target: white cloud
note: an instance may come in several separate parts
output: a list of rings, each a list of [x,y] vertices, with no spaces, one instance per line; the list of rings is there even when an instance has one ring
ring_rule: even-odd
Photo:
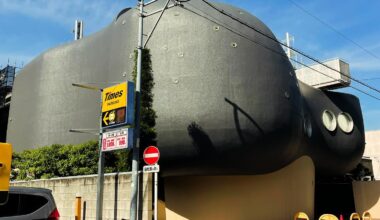
[[[377,58],[367,53],[367,52],[360,48],[352,44],[347,44],[350,45],[346,47],[335,51],[328,51],[325,56],[328,54],[333,57],[337,57],[341,58],[350,64],[351,69],[355,71],[371,71],[380,70],[380,62],[379,58]],[[380,57],[380,55],[376,54],[380,54],[380,43],[373,43],[375,44],[362,46],[363,47],[367,50],[374,54],[375,54],[375,56]]]
[[[365,71],[373,71],[380,70],[380,61],[373,60],[369,59],[365,59],[361,58],[356,60],[355,60],[351,62],[350,63],[351,68],[353,69]]]
[[[6,18],[9,15],[23,16],[39,20],[49,21],[49,25],[57,26],[61,29],[66,30],[66,33],[70,33],[73,29],[75,20],[80,19],[84,21],[84,34],[87,36],[101,29],[110,23],[123,8],[130,6],[136,1],[132,0],[115,0],[111,1],[105,0],[65,0],[61,1],[55,0],[0,0],[0,16],[12,27],[12,20]],[[5,65],[9,62],[12,66],[16,62],[18,67],[22,62],[25,64],[31,61],[37,55],[53,45],[58,44],[55,40],[48,37],[46,39],[31,42],[28,37],[31,33],[27,32],[23,32],[23,34],[12,35],[12,40],[9,40],[8,47],[0,47],[0,65]],[[17,45],[11,45],[18,41]]]
[[[92,1],[80,0],[66,0],[62,1],[54,0],[11,0],[13,1],[5,0],[0,0],[0,13],[18,13],[30,17],[49,20],[65,26],[72,27],[75,19],[83,19],[90,32],[93,32],[99,29],[99,26],[103,26],[110,22],[116,15],[119,11],[128,6],[127,3],[131,6],[132,1],[118,0],[111,1],[101,0]]]

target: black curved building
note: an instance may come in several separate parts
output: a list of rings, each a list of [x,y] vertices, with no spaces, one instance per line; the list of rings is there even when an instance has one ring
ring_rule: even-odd
[[[260,20],[243,10],[223,4],[213,4],[217,9],[224,10],[224,14],[200,0],[189,0],[167,9],[147,45],[150,50],[155,82],[153,107],[157,113],[156,126],[158,146],[160,150],[163,175],[257,174],[270,172],[281,168],[303,155],[309,155],[313,160],[318,172],[325,174],[339,174],[352,170],[360,160],[364,149],[364,132],[362,115],[358,99],[352,95],[315,89],[298,81],[292,66],[272,33]],[[36,58],[23,69],[16,78],[8,128],[8,140],[19,150],[57,143],[79,143],[95,137],[68,133],[71,128],[97,128],[100,109],[99,94],[72,87],[71,83],[132,81],[133,53],[137,44],[137,10],[127,9],[122,11],[108,27],[91,36],[47,51]],[[346,133],[335,124],[335,129],[327,129],[323,123],[322,117],[333,121],[341,112],[351,116],[353,123],[352,130]],[[158,14],[145,18],[146,36],[157,20]],[[145,8],[149,12],[162,8],[166,1],[159,1]],[[232,15],[240,20],[233,19],[225,14]],[[101,84],[105,87],[111,84]]]

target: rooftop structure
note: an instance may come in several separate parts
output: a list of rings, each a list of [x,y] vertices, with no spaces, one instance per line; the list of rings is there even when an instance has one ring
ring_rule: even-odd
[[[305,67],[300,68],[295,70],[297,78],[308,85],[321,89],[326,89],[328,90],[341,88],[349,86],[351,82],[350,75],[349,64],[339,59],[334,59],[323,62],[324,65],[320,64],[316,64]]]

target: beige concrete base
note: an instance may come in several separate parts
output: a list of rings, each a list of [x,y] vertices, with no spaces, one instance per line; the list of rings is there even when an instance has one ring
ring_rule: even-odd
[[[371,181],[369,182],[353,182],[353,190],[355,202],[355,207],[357,212],[361,214],[365,211],[369,211],[372,217],[372,219],[380,219],[380,181]]]
[[[314,214],[314,180],[315,174],[313,162],[309,157],[302,157],[286,167],[278,171],[269,174],[261,175],[231,176],[214,176],[170,177],[165,179],[165,194],[166,216],[161,214],[161,219],[172,220],[181,220],[185,219],[198,220],[229,219],[227,220],[236,219],[249,220],[247,219],[276,220],[293,219],[293,215],[299,211],[306,212],[311,218]]]

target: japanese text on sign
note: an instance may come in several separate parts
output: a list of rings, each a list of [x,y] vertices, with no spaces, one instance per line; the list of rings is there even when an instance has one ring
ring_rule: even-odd
[[[129,140],[130,138],[130,131],[127,127],[126,129],[122,129],[103,133],[102,140],[102,151],[110,151],[115,150],[128,148],[131,144]]]

